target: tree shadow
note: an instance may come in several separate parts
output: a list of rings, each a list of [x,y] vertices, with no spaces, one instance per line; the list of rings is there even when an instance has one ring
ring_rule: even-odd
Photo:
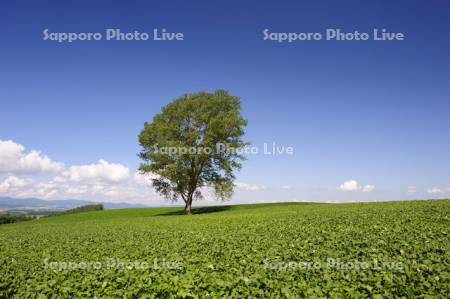
[[[192,208],[192,213],[196,215],[199,214],[205,214],[226,211],[230,209],[230,206],[207,206],[203,207],[200,207]],[[180,210],[174,211],[157,214],[156,216],[167,216],[184,215],[184,210],[182,209]]]

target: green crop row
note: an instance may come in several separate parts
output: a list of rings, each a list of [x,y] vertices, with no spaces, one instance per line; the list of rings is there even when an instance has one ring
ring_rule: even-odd
[[[450,200],[402,202],[345,204],[285,204],[205,207],[197,209],[198,214],[190,216],[178,215],[175,208],[109,210],[66,215],[1,226],[0,231],[0,298],[108,298],[296,298],[300,297],[321,298],[447,298],[450,293],[450,243],[449,239],[450,217]]]

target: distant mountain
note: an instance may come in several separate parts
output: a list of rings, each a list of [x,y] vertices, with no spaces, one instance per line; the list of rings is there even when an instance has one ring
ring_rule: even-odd
[[[32,198],[22,199],[23,198],[18,198],[0,197],[0,208],[11,208],[34,207],[45,207],[68,208],[72,208],[85,205],[98,204],[99,202],[88,201],[80,200],[44,200]],[[101,202],[104,205],[105,209],[124,208],[132,208],[147,207],[146,205],[140,204],[119,203]]]

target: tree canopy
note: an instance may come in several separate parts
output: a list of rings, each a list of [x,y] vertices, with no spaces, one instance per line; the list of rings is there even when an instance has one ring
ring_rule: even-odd
[[[241,169],[241,162],[244,158],[241,150],[249,143],[243,142],[244,130],[247,122],[241,115],[241,108],[240,99],[224,90],[218,90],[212,93],[202,92],[183,95],[162,108],[162,112],[154,116],[151,123],[146,122],[139,136],[139,142],[142,148],[138,155],[144,161],[140,166],[141,173],[148,173],[152,175],[152,183],[156,190],[167,199],[174,201],[183,200],[185,204],[185,213],[190,215],[193,200],[203,198],[204,188],[211,188],[218,199],[224,200],[230,198],[233,192],[235,175],[233,171]]]

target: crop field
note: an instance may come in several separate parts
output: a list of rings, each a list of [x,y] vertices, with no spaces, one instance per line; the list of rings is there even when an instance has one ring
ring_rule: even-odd
[[[194,209],[195,215],[178,215],[178,208],[128,209],[99,211],[59,216],[0,226],[0,298],[101,298],[105,297],[130,298],[206,298],[247,297],[270,298],[326,297],[341,298],[448,298],[450,291],[450,217],[450,200],[346,204],[319,204],[295,203],[205,207]]]

